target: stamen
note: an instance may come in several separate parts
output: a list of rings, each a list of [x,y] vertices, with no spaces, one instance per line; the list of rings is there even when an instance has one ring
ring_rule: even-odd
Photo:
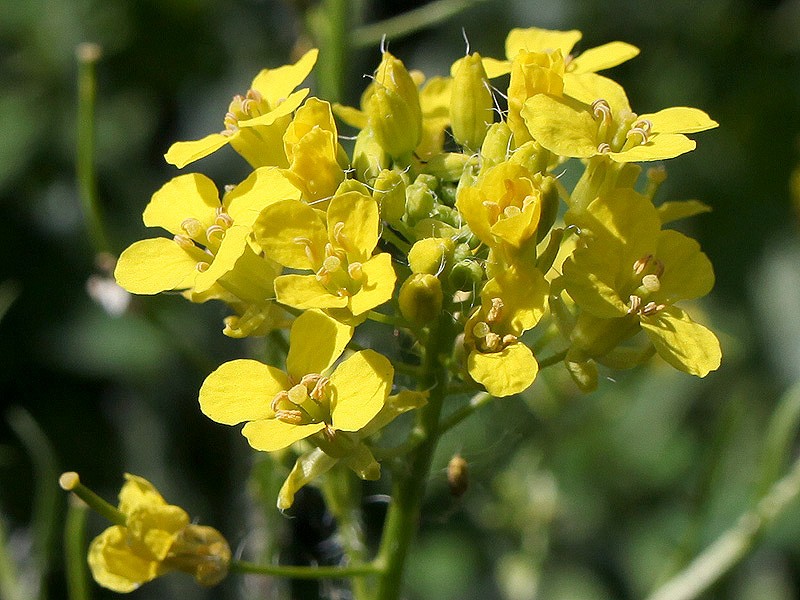
[[[503,211],[503,213],[506,218],[510,218],[518,215],[522,213],[522,211],[519,207],[512,205],[506,207]]]
[[[494,323],[498,321],[501,317],[504,306],[502,299],[498,298],[491,298],[491,306],[487,313],[486,319],[488,323]]]
[[[349,249],[349,241],[348,237],[344,233],[345,223],[340,221],[336,223],[333,228],[333,238],[340,247],[346,250]]]
[[[518,342],[518,338],[512,334],[507,334],[502,337],[502,342],[503,348],[505,348],[509,346]]]
[[[500,206],[496,203],[492,201],[483,201],[482,204],[487,210],[488,214],[488,220],[493,223],[496,222],[501,212]]]
[[[224,237],[225,233],[225,229],[218,225],[212,225],[207,228],[206,232],[206,236],[209,242],[220,243]]]
[[[194,249],[197,247],[191,239],[186,236],[178,234],[173,237],[173,241],[185,250],[189,251]]]
[[[362,280],[364,278],[364,274],[363,270],[362,263],[358,262],[350,263],[347,270],[349,275],[352,280],[357,282]]]
[[[333,442],[336,436],[336,431],[330,424],[326,424],[322,432],[325,437],[329,442]]]
[[[633,314],[639,312],[642,300],[639,296],[631,295],[629,299],[630,305],[629,309],[627,310],[627,314]]]
[[[641,315],[646,316],[651,316],[664,309],[666,305],[662,304],[657,304],[654,302],[649,302],[641,311]]]
[[[220,212],[215,219],[215,223],[219,226],[225,229],[230,228],[233,224],[233,220],[231,216],[225,212]]]
[[[201,261],[197,262],[195,267],[198,272],[203,273],[209,269],[211,265],[207,262]]]
[[[653,254],[649,254],[636,260],[633,265],[633,270],[635,275],[639,275],[643,273],[653,258]]]
[[[284,389],[276,394],[272,401],[270,405],[271,410],[277,413],[279,409],[281,403],[289,401],[288,393]]]
[[[297,237],[293,238],[292,242],[296,244],[305,246],[305,253],[309,261],[313,265],[315,262],[315,258],[312,247],[312,243],[310,239],[302,236]]]
[[[611,152],[612,151],[611,147],[608,143],[604,142],[603,142],[598,145],[597,150],[599,154],[606,154]]]
[[[610,122],[612,115],[611,108],[605,99],[598,99],[593,102],[591,106],[592,114],[595,119],[601,120],[605,123]]]
[[[641,137],[641,142],[640,140],[639,145],[645,145],[649,140],[649,136],[648,132],[644,129],[640,127],[632,127],[626,134],[626,139],[630,139],[637,135]]]
[[[497,334],[492,332],[482,339],[482,350],[486,352],[497,352],[503,349],[502,342],[502,338]]]
[[[294,425],[298,425],[302,424],[303,418],[302,412],[298,410],[277,410],[275,416],[276,419],[285,423]]]
[[[328,391],[328,387],[330,383],[330,379],[325,377],[319,377],[319,378],[310,394],[311,398],[318,402],[322,401],[326,396]]]

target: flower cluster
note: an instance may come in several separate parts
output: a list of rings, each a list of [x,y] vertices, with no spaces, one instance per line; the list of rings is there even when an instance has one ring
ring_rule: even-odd
[[[598,366],[629,369],[657,354],[676,369],[701,377],[720,366],[719,340],[677,304],[709,293],[714,279],[711,264],[696,242],[664,225],[704,210],[698,203],[654,204],[653,197],[663,175],[658,167],[643,174],[641,163],[671,159],[696,147],[690,135],[717,126],[702,110],[680,106],[637,115],[620,84],[598,73],[637,56],[637,48],[618,41],[574,54],[580,31],[512,30],[502,59],[470,54],[454,61],[447,77],[425,78],[385,50],[358,107],[332,105],[298,88],[311,73],[318,53],[312,49],[293,65],[261,71],[245,95],[235,97],[223,119],[224,129],[196,141],[175,143],[166,154],[167,162],[181,168],[229,144],[254,170],[244,181],[220,191],[210,179],[198,173],[178,175],[154,194],[144,213],[145,225],[163,228],[173,236],[136,242],[121,255],[114,275],[121,286],[134,293],[180,292],[192,302],[222,301],[231,309],[223,332],[232,337],[265,336],[288,343],[284,370],[250,358],[225,363],[208,376],[199,393],[200,409],[219,424],[244,424],[242,432],[254,449],[271,452],[293,447],[301,452],[279,498],[279,507],[289,507],[298,488],[340,463],[367,480],[381,475],[374,447],[376,433],[403,412],[424,406],[431,379],[416,383],[407,375],[435,362],[441,372],[433,384],[505,397],[525,391],[536,379],[545,346],[550,345],[548,364],[562,364],[582,390],[596,387]],[[357,332],[370,321],[391,326],[385,340],[366,349]],[[342,123],[358,131],[351,148],[344,148],[338,131]],[[570,191],[559,176],[566,170],[583,168]]]

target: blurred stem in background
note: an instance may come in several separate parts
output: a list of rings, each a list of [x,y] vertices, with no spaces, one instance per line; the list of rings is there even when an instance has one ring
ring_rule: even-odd
[[[96,92],[95,66],[101,56],[101,50],[98,45],[91,43],[81,43],[76,50],[78,65],[78,113],[77,136],[77,154],[76,171],[79,195],[90,239],[96,254],[108,254],[112,251],[109,239],[104,226],[101,209],[98,200],[94,163],[95,123],[94,115]]]

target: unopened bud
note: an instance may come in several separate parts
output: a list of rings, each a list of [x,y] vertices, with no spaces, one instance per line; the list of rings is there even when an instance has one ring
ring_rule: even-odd
[[[440,280],[436,276],[426,273],[413,273],[401,286],[398,299],[400,310],[404,318],[410,323],[421,326],[437,318],[441,312],[443,300],[443,294]]]
[[[443,270],[451,257],[456,244],[450,238],[425,238],[416,242],[411,249],[408,254],[409,265],[413,273],[426,273],[435,275]]]
[[[378,175],[373,184],[374,191],[373,196],[378,203],[380,208],[381,217],[386,221],[390,223],[399,221],[404,214],[406,209],[406,181],[401,173],[392,170],[384,169]]]
[[[190,524],[178,534],[163,564],[192,575],[198,583],[205,586],[212,586],[218,584],[227,576],[231,558],[231,551],[228,543],[221,533],[212,527]]]
[[[467,490],[469,482],[469,474],[468,463],[460,454],[456,454],[449,460],[447,468],[447,476],[448,486],[452,495],[458,498],[462,496]]]
[[[434,208],[436,197],[435,193],[426,185],[420,182],[415,182],[406,188],[406,213],[412,225],[422,219],[429,217]]]
[[[475,53],[461,59],[453,77],[452,92],[450,105],[451,123],[452,132],[457,143],[469,150],[478,150],[486,137],[487,130],[493,119],[493,98],[488,86],[488,78],[479,54]]]
[[[373,132],[379,145],[395,160],[407,160],[420,142],[422,130],[422,114],[420,106],[418,89],[402,62],[387,52],[384,52],[382,61],[375,74],[372,91],[366,99],[364,109],[367,114],[369,127]]]
[[[463,291],[470,291],[478,289],[479,285],[484,278],[484,271],[480,264],[474,259],[463,259],[455,264],[451,270],[448,278],[449,282],[455,289]]]

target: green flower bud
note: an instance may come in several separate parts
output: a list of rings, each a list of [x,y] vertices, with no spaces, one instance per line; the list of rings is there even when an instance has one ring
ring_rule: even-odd
[[[422,130],[422,114],[419,99],[419,93],[416,85],[401,61],[394,57],[389,52],[384,52],[382,61],[375,74],[373,82],[373,89],[366,99],[364,108],[367,115],[369,128],[382,148],[394,159],[400,161],[407,161],[421,140]]]
[[[487,132],[481,148],[481,156],[486,167],[493,166],[502,162],[506,161],[511,150],[511,140],[512,134],[511,130],[504,120],[493,124],[489,128]]]
[[[465,168],[470,162],[470,157],[462,153],[440,153],[430,158],[425,164],[425,172],[430,174],[442,181],[446,181],[455,182],[459,180]]]
[[[493,98],[488,86],[487,75],[479,54],[475,53],[461,59],[453,77],[452,92],[450,105],[451,127],[455,139],[457,143],[469,150],[477,150],[484,140],[489,126],[493,121]]]
[[[380,206],[381,215],[384,220],[391,223],[400,220],[405,213],[406,207],[406,181],[402,174],[396,171],[388,170],[383,170],[374,181],[373,186],[374,189],[373,196]]]
[[[357,178],[362,181],[369,182],[373,181],[380,173],[384,169],[388,168],[390,160],[387,154],[378,142],[373,132],[370,129],[366,128],[360,131],[356,138],[353,153],[353,158],[352,165],[356,172]]]
[[[420,182],[416,181],[406,188],[406,213],[410,222],[415,223],[420,220],[430,216],[434,208],[436,197],[435,193],[426,185]]]
[[[453,252],[456,244],[450,238],[425,238],[416,242],[412,247],[408,254],[409,265],[413,273],[438,274],[452,258]]]
[[[423,325],[437,318],[441,312],[443,300],[443,294],[440,280],[432,274],[424,273],[414,273],[404,282],[400,289],[398,299],[401,314],[409,323],[419,326]]]
[[[448,281],[453,288],[463,291],[471,291],[477,289],[484,278],[484,271],[480,264],[475,259],[463,259],[456,263],[451,270],[448,277]]]

